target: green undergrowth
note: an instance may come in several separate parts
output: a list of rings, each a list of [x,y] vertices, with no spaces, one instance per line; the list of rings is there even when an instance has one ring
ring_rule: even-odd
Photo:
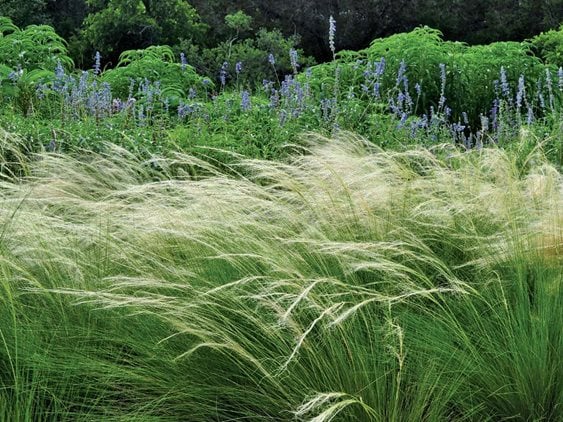
[[[313,135],[285,161],[241,160],[231,165],[228,173],[186,153],[146,160],[113,144],[97,152],[70,155],[53,152],[21,153],[17,138],[3,134],[0,193],[0,418],[7,420],[300,420],[391,421],[414,420],[560,420],[563,416],[561,308],[562,304],[562,177],[537,147],[523,157],[494,147],[464,153],[450,145],[388,152],[345,133],[332,140]]]

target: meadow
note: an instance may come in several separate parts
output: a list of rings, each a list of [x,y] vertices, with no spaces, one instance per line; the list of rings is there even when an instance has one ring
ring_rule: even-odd
[[[333,51],[333,61],[302,70],[296,50],[288,51],[292,73],[278,76],[275,56],[263,57],[275,77],[263,81],[244,80],[245,63],[223,63],[215,81],[203,76],[165,45],[123,53],[118,67],[102,70],[97,56],[91,71],[74,70],[63,43],[49,27],[17,28],[6,19],[0,21],[0,221],[0,420],[211,421],[215,420],[402,421],[563,421],[563,317],[563,177],[563,64],[548,40],[560,38],[561,29],[527,42],[469,46],[442,40],[439,32],[426,27],[374,41],[365,51]]]

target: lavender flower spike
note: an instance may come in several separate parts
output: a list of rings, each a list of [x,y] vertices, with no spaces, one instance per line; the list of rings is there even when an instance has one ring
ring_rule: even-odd
[[[505,98],[509,98],[510,96],[510,90],[509,85],[507,79],[506,70],[503,65],[502,67],[501,65],[500,74],[501,92]]]
[[[520,75],[518,83],[518,90],[516,96],[516,106],[518,111],[521,109],[522,103],[523,98],[524,100],[525,94],[525,80],[524,75]]]
[[[298,60],[298,54],[296,50],[292,48],[289,52],[290,57],[290,61],[292,69],[293,69],[294,73],[297,73],[297,68],[299,67]]]
[[[98,50],[95,54],[94,73],[95,75],[99,75],[101,72],[101,56]]]
[[[244,111],[249,111],[251,108],[250,94],[249,93],[247,90],[243,90],[241,94],[241,109]]]
[[[335,51],[335,39],[336,27],[336,23],[332,15],[329,18],[329,47],[334,57]]]
[[[219,74],[219,78],[222,86],[224,87],[226,83],[227,71],[228,66],[228,62],[225,61],[221,67]]]

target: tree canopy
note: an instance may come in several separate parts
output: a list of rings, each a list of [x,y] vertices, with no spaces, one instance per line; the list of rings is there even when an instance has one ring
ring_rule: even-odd
[[[200,18],[196,11],[186,0],[90,0],[88,4],[90,11],[84,22],[83,39],[86,46],[91,48],[111,57],[117,57],[121,51],[142,48],[152,45],[163,44],[175,44],[182,39],[194,39],[199,41],[204,33],[206,26],[200,22]]]
[[[356,50],[366,47],[374,39],[426,25],[439,29],[447,39],[476,44],[512,40],[518,41],[559,26],[563,21],[563,0],[500,0],[493,2],[482,0],[467,2],[460,0],[317,0],[311,1],[289,0],[282,2],[250,0],[27,0],[23,8],[20,0],[2,0],[0,4],[0,15],[10,17],[15,24],[22,28],[31,24],[52,24],[59,35],[70,41],[70,50],[78,64],[83,62],[77,57],[82,55],[87,63],[95,50],[99,50],[108,61],[116,62],[120,52],[160,44],[174,46],[196,44],[200,48],[214,48],[235,37],[239,40],[250,38],[262,28],[269,31],[278,30],[286,37],[297,36],[304,51],[320,60],[329,59],[331,55],[327,40],[329,15],[335,18],[337,29],[336,48]]]

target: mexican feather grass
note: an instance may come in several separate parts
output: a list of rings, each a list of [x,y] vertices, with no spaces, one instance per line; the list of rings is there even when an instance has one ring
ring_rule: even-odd
[[[527,168],[517,166],[523,160],[496,148],[463,153],[447,147],[396,152],[384,152],[346,133],[333,140],[311,135],[308,147],[295,152],[287,162],[240,160],[227,175],[203,161],[179,154],[145,161],[109,144],[104,155],[85,152],[72,156],[43,153],[29,158],[12,136],[3,133],[0,197],[0,420],[309,420],[314,421],[563,420],[563,384],[562,285],[563,249],[563,186],[561,174],[544,160],[539,149],[526,158]]]

